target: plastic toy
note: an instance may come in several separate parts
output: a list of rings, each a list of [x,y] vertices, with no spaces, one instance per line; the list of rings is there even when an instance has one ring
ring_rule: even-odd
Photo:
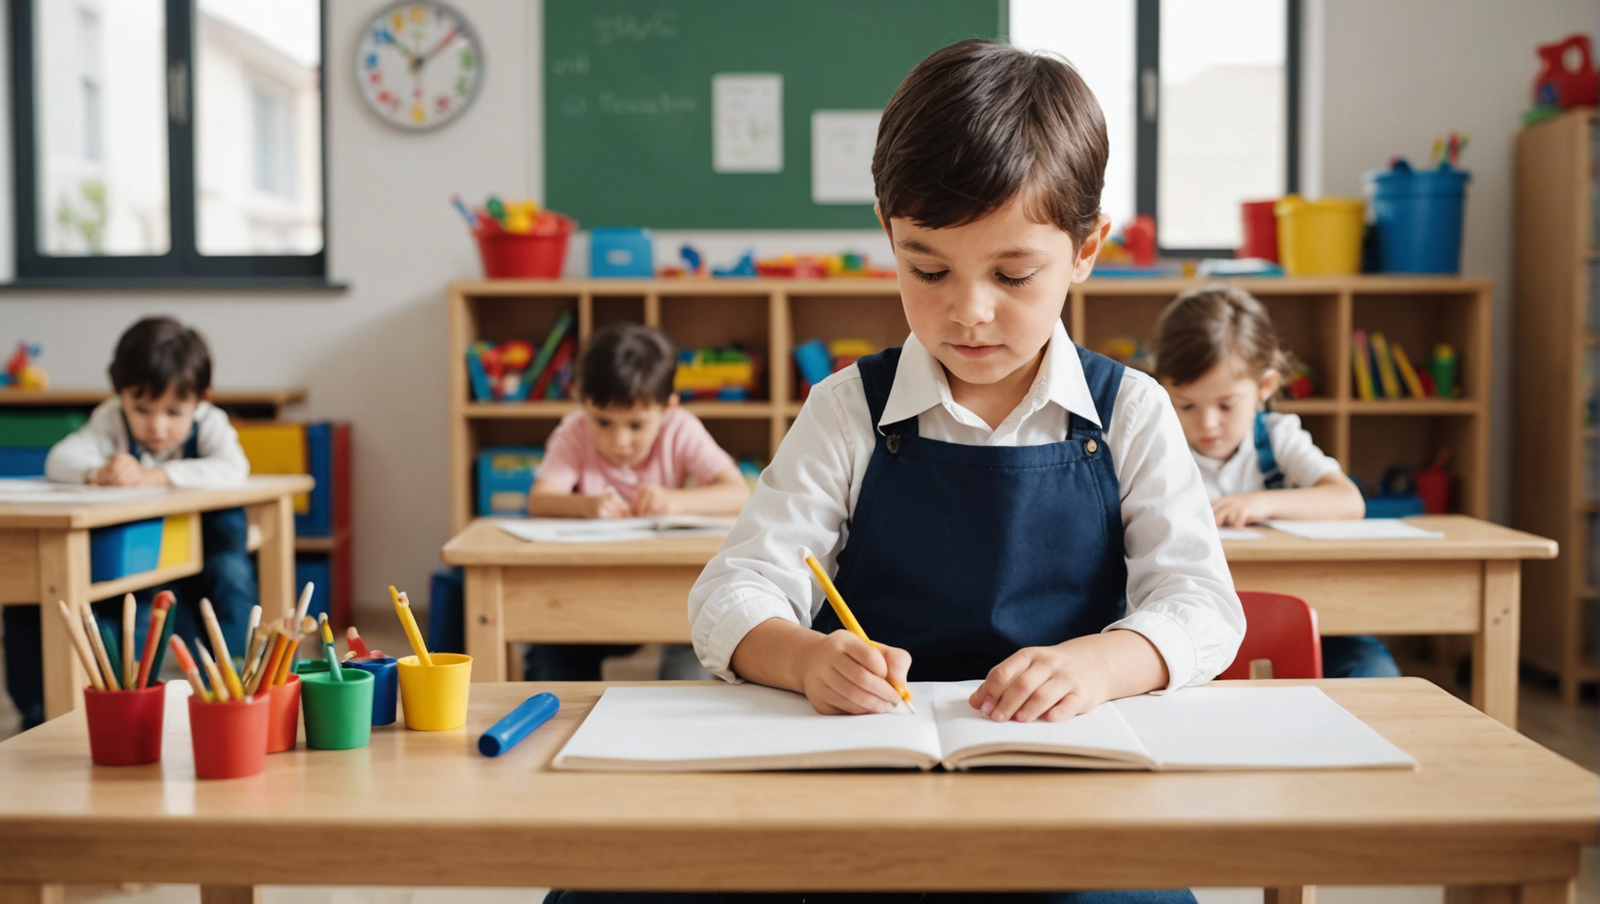
[[[1558,42],[1539,46],[1536,51],[1545,66],[1537,76],[1534,86],[1535,106],[1563,110],[1582,106],[1593,107],[1600,103],[1600,80],[1593,63],[1590,37],[1581,33],[1575,33]],[[1575,67],[1567,66],[1568,58],[1576,54]]]
[[[721,347],[680,351],[673,389],[683,401],[715,399],[721,401],[745,401],[755,397],[762,368],[761,357],[740,346]]]
[[[754,278],[757,274],[753,249],[747,249],[736,264],[728,268],[713,268],[713,276],[721,278]]]
[[[1316,369],[1303,361],[1296,359],[1291,362],[1291,375],[1283,384],[1282,392],[1288,399],[1304,399],[1316,396],[1322,378]]]
[[[40,390],[48,388],[48,375],[42,366],[35,363],[42,350],[39,345],[20,342],[7,361],[4,373],[0,375],[0,387]]]
[[[1148,373],[1154,373],[1154,358],[1144,345],[1137,339],[1125,336],[1117,336],[1100,340],[1093,345],[1091,350],[1117,361],[1126,366]]]
[[[1156,263],[1155,222],[1152,216],[1142,214],[1137,216],[1119,232],[1105,242],[1097,260],[1102,264],[1114,267],[1153,267]]]
[[[1460,388],[1457,384],[1458,362],[1455,350],[1451,344],[1439,343],[1435,348],[1433,356],[1428,363],[1427,370],[1433,384],[1436,395],[1440,398],[1454,398],[1460,396]]]
[[[820,382],[833,372],[832,359],[827,347],[820,339],[814,339],[796,347],[793,353],[802,381],[807,388]]]

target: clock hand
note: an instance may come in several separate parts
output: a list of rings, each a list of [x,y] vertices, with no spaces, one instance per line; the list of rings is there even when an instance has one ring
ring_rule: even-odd
[[[461,32],[460,26],[456,26],[436,44],[433,48],[421,55],[417,62],[418,67],[426,64],[429,60],[447,47]]]
[[[377,39],[387,43],[394,47],[406,57],[408,62],[412,68],[417,67],[420,62],[414,53],[407,47],[395,38],[386,28],[376,33]]]

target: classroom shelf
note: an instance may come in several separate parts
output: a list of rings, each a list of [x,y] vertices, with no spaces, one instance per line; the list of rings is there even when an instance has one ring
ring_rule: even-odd
[[[91,584],[88,589],[88,598],[91,602],[117,597],[127,593],[167,583],[197,574],[202,570],[202,563],[198,558],[192,561],[142,572],[138,572],[115,579]]]
[[[879,348],[900,344],[909,333],[895,280],[642,279],[638,280],[477,280],[449,285],[452,521],[460,531],[472,517],[474,461],[479,450],[496,445],[540,445],[573,403],[481,403],[471,401],[462,355],[473,340],[540,339],[562,310],[575,310],[580,342],[611,322],[633,321],[661,327],[681,347],[741,343],[768,356],[769,401],[692,403],[686,407],[707,422],[708,431],[735,456],[769,459],[802,406],[791,354],[794,347],[812,339],[866,338]],[[1350,471],[1374,486],[1389,465],[1430,461],[1440,448],[1449,448],[1460,483],[1458,511],[1478,517],[1487,517],[1487,456],[1490,282],[1443,276],[1330,276],[1227,280],[1262,298],[1289,350],[1321,373],[1323,397],[1273,402],[1275,410],[1299,415],[1318,443]],[[1460,356],[1464,399],[1359,402],[1350,396],[1350,330],[1370,327],[1385,329],[1424,355],[1438,342],[1454,343]],[[1132,338],[1149,346],[1157,316],[1174,295],[1201,284],[1192,278],[1092,280],[1074,287],[1062,314],[1070,335],[1091,348],[1112,338]]]
[[[295,549],[297,553],[303,552],[314,553],[331,553],[339,547],[349,539],[349,531],[345,530],[331,536],[317,537],[297,536],[295,540]]]
[[[1586,423],[1592,376],[1588,374],[1597,344],[1588,313],[1600,288],[1592,284],[1592,194],[1596,189],[1595,141],[1600,139],[1594,110],[1575,110],[1522,129],[1516,140],[1515,205],[1514,403],[1508,431],[1513,437],[1512,523],[1516,527],[1557,541],[1562,555],[1553,561],[1528,561],[1523,564],[1521,655],[1524,664],[1557,677],[1563,702],[1577,703],[1582,684],[1600,678],[1585,647],[1585,599],[1592,599],[1595,549],[1593,484],[1600,478],[1590,444],[1597,430]]]

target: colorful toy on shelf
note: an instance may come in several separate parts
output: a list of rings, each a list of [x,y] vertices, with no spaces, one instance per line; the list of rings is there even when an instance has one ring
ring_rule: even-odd
[[[728,268],[713,268],[713,276],[721,278],[754,278],[757,274],[753,249],[747,249],[736,264]]]
[[[797,346],[793,352],[797,370],[800,378],[798,382],[799,397],[802,401],[808,397],[810,388],[832,374],[847,367],[863,356],[875,353],[879,348],[870,340],[858,338],[837,338],[826,344],[820,339],[814,339]]]
[[[1134,267],[1153,267],[1156,261],[1156,231],[1153,217],[1141,213],[1104,243],[1098,258],[1099,263],[1111,266]]]
[[[705,263],[702,255],[692,246],[686,243],[679,248],[679,254],[682,264],[665,265],[658,269],[656,276],[666,278],[693,277],[705,277]]]
[[[1153,357],[1143,343],[1134,338],[1125,336],[1117,336],[1103,339],[1093,344],[1091,350],[1117,361],[1126,366],[1148,373],[1153,373],[1154,369]]]
[[[559,278],[562,272],[569,236],[578,227],[575,220],[548,210],[542,210],[530,199],[503,201],[496,195],[490,195],[483,207],[475,211],[467,208],[458,195],[452,195],[451,204],[463,217],[477,242],[485,273],[488,278]]]
[[[1534,100],[1536,108],[1563,110],[1575,107],[1592,107],[1600,105],[1600,79],[1593,62],[1590,38],[1587,34],[1575,33],[1560,41],[1536,47],[1544,65],[1534,84]],[[1576,65],[1568,66],[1569,58]]]
[[[23,389],[43,390],[48,388],[48,375],[42,366],[35,363],[41,352],[41,346],[23,341],[19,344],[7,361],[4,372],[0,374],[0,387]]]
[[[1454,494],[1456,478],[1446,470],[1450,455],[1449,450],[1441,450],[1430,465],[1415,471],[1413,477],[1417,494],[1421,499],[1426,514],[1443,514],[1449,512]]]
[[[556,400],[570,397],[570,363],[576,344],[571,332],[574,322],[572,311],[563,311],[536,354],[530,342],[518,339],[497,343],[483,341],[473,342],[466,353],[473,400],[511,402],[533,399]]]
[[[1282,390],[1284,396],[1290,399],[1305,399],[1315,397],[1319,392],[1321,385],[1321,378],[1316,368],[1294,357],[1291,361],[1291,372],[1289,378],[1284,382]]]
[[[711,400],[724,401],[747,401],[756,397],[763,368],[761,356],[737,345],[718,348],[704,348],[680,351],[673,389],[683,401]]]
[[[1437,397],[1450,398],[1456,392],[1454,352],[1450,346],[1442,344],[1435,349],[1435,359],[1448,359],[1435,371],[1435,361],[1429,360],[1425,369],[1415,368],[1402,346],[1397,342],[1389,342],[1381,332],[1368,333],[1357,329],[1352,335],[1351,351],[1356,398],[1364,400]],[[1449,379],[1442,392],[1439,388],[1438,374],[1447,372]]]
[[[1437,396],[1441,398],[1456,398],[1461,396],[1461,389],[1458,383],[1458,361],[1456,351],[1452,345],[1445,343],[1435,345],[1434,353],[1427,366]]]

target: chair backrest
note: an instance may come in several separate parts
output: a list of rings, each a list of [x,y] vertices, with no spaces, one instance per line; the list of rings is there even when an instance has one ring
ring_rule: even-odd
[[[1246,634],[1233,663],[1217,677],[1225,679],[1251,678],[1251,662],[1263,659],[1270,660],[1274,678],[1323,678],[1319,630],[1316,611],[1306,600],[1292,595],[1254,591],[1238,591],[1247,622]]]

